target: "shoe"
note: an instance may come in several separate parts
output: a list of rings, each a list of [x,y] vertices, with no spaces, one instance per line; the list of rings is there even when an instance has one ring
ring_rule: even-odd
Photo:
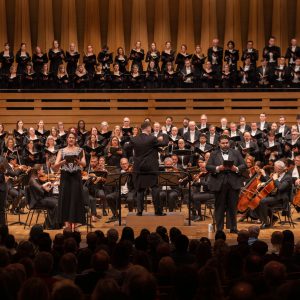
[[[259,227],[262,229],[266,229],[270,228],[270,224],[262,223],[263,224]]]
[[[142,216],[142,212],[138,212],[137,211],[136,216]]]
[[[230,233],[237,234],[240,232],[236,229],[230,229]]]
[[[273,216],[272,221],[272,227],[279,219],[277,216]]]
[[[160,212],[155,213],[156,216],[166,216],[166,213]]]
[[[106,210],[103,210],[103,216],[108,216],[108,214]]]

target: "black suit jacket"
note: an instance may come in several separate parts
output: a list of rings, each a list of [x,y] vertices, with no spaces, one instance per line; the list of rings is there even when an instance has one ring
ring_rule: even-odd
[[[158,154],[158,148],[161,147],[167,146],[168,142],[168,138],[164,135],[163,136],[164,140],[161,142],[158,141],[156,137],[142,133],[137,136],[132,138],[130,142],[133,148],[134,152],[134,171],[137,172],[149,173],[154,172],[151,174],[135,175],[135,189],[151,187],[156,184],[157,180],[157,175],[154,173],[159,171]]]
[[[250,155],[255,157],[256,159],[259,154],[259,148],[257,144],[258,143],[256,143],[252,141],[250,141],[250,148],[249,153]],[[244,141],[243,141],[238,144],[242,147],[239,148],[242,155],[243,156],[245,155],[242,152],[242,148],[245,148],[246,146],[246,142]]]
[[[216,133],[214,136],[214,138],[213,145],[217,146],[218,144],[219,134]],[[210,136],[211,136],[209,132],[207,135],[207,143],[211,144],[210,143]]]
[[[182,127],[178,129],[178,135],[182,137],[183,137],[184,133],[184,128]],[[189,130],[188,129],[188,131],[189,131]]]
[[[274,197],[275,197],[276,200],[281,200],[284,202],[286,202],[290,200],[292,188],[292,177],[290,173],[288,172],[286,172],[284,176],[280,181],[276,180],[274,182],[277,189],[277,191]]]
[[[231,187],[231,188],[235,190],[239,190],[243,185],[241,173],[246,169],[245,163],[239,151],[233,149],[229,149],[229,155],[228,160],[233,160],[235,166],[239,169],[238,173],[233,172],[229,171],[225,171],[217,172],[216,167],[223,164],[223,159],[222,154],[220,149],[219,149],[212,152],[206,166],[207,171],[210,172],[210,175],[208,183],[209,190],[212,192],[219,192],[221,189],[225,178],[227,177],[227,182]]]
[[[34,208],[36,205],[40,203],[45,196],[45,191],[37,180],[38,179],[31,178],[29,181],[28,189],[27,193],[29,193],[30,199],[29,206],[30,208]]]
[[[183,135],[183,137],[186,142],[191,140],[191,138],[190,131],[188,132]],[[196,141],[199,141],[200,133],[201,132],[196,130],[195,133],[194,141],[196,145],[197,144]]]

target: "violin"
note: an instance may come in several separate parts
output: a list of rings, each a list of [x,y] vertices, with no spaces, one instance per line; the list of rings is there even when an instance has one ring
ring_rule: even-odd
[[[208,173],[207,171],[202,171],[197,174],[193,175],[193,179],[192,183],[195,183],[196,182],[202,177]]]
[[[42,174],[38,176],[38,179],[42,182],[52,182],[59,181],[60,179],[60,174],[56,173],[52,173],[54,174]]]

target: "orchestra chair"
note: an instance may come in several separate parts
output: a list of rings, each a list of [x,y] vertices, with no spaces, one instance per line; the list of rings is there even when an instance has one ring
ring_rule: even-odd
[[[38,224],[39,217],[42,212],[44,216],[44,220],[46,220],[47,216],[47,208],[41,205],[37,204],[34,207],[30,208],[31,199],[30,195],[29,186],[25,186],[25,196],[28,206],[28,211],[29,209],[27,216],[24,226],[24,230],[26,227],[26,226],[31,227],[31,225],[33,218],[34,214],[37,213],[35,224]]]
[[[289,201],[281,203],[275,206],[271,207],[272,215],[270,222],[271,222],[271,227],[275,227],[273,225],[273,217],[274,215],[278,216],[279,222],[280,225],[284,225],[288,222],[289,226],[295,228],[295,223],[293,222],[291,209],[291,205],[293,197],[293,192],[291,188],[291,190],[289,200]],[[281,216],[284,216],[284,220],[281,219]]]

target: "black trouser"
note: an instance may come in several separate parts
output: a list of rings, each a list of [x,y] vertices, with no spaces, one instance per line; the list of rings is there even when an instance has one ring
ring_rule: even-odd
[[[175,190],[161,190],[159,194],[161,202],[168,207],[170,212],[172,213],[176,206],[176,204],[178,201],[178,192]]]
[[[283,204],[283,202],[282,200],[278,200],[274,197],[270,196],[263,199],[261,201],[259,205],[255,210],[255,211],[262,223],[266,224],[270,224],[268,217],[269,217],[271,221],[272,216],[272,212],[271,208],[279,204]]]
[[[59,228],[58,224],[57,211],[58,201],[58,197],[53,196],[49,196],[42,199],[39,204],[43,207],[47,208],[47,217],[45,221],[45,227],[48,229],[55,229]]]
[[[239,190],[235,190],[228,184],[226,180],[222,184],[220,191],[215,193],[215,215],[217,230],[223,230],[224,226],[224,215],[226,211],[226,218],[227,222],[226,227],[233,230],[237,229],[237,222],[236,218],[238,197],[239,195]]]
[[[205,192],[193,192],[192,195],[192,201],[194,204],[194,208],[196,209],[200,209],[200,205],[203,204],[204,204],[209,200],[213,200],[215,199],[215,195],[213,193]]]
[[[7,197],[7,192],[5,189],[4,191],[0,191],[0,225],[4,225],[6,223],[5,214],[5,209]]]
[[[108,203],[108,205],[112,212],[114,216],[116,216],[118,215],[117,211],[119,207],[120,203],[119,194],[118,192],[115,192],[108,194],[106,198]],[[134,203],[135,192],[134,191],[130,191],[126,194],[121,194],[121,199],[124,198],[128,206],[128,208],[130,212],[133,211]]]
[[[151,187],[152,199],[156,214],[162,213],[162,208],[159,195],[159,189],[158,185],[155,185]],[[137,192],[137,208],[139,213],[144,211],[144,197],[146,189],[147,188],[140,188]]]
[[[12,208],[13,210],[17,208],[24,208],[25,206],[25,201],[21,201],[23,196],[25,195],[24,190],[21,189],[17,190],[17,189],[12,187],[8,190],[8,194],[12,200]]]

